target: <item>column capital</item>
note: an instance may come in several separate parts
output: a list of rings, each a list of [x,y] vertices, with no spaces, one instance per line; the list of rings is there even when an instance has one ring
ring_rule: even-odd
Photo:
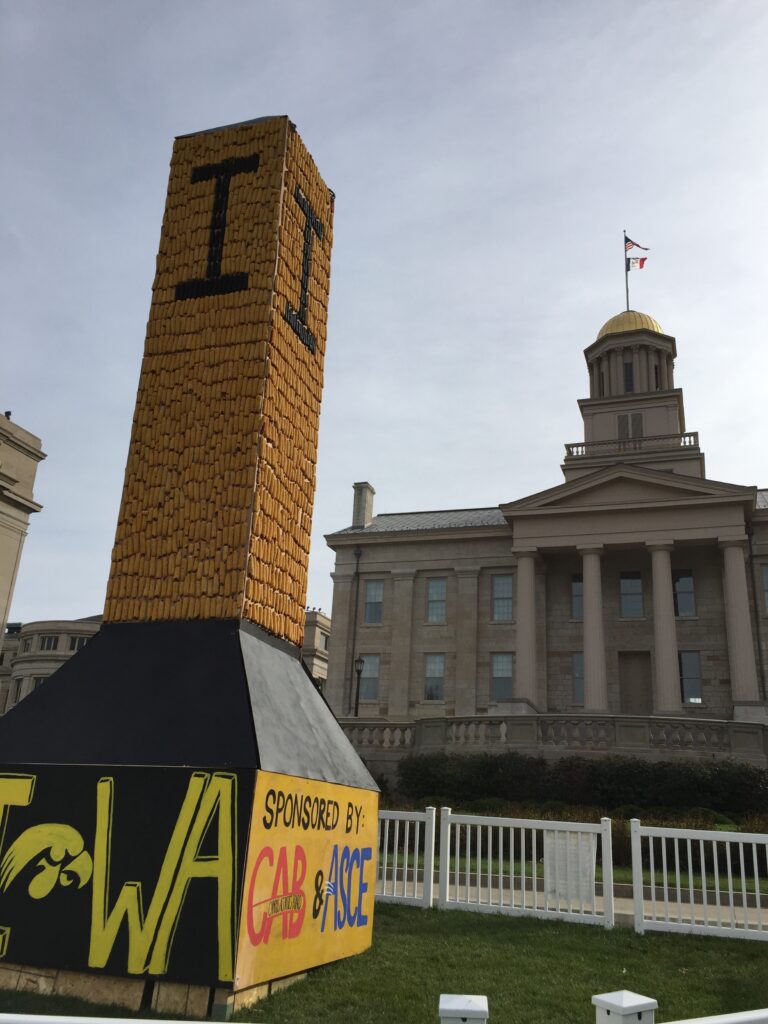
[[[736,547],[744,549],[747,541],[747,535],[743,535],[739,537],[727,538],[718,538],[718,546],[723,550],[732,547]]]
[[[539,549],[534,546],[512,546],[511,550],[513,555],[519,558],[527,556],[532,557],[536,557],[539,553]]]
[[[662,551],[671,552],[674,548],[674,541],[670,539],[662,539],[645,543],[646,549],[651,552],[658,551]]]
[[[603,544],[586,544],[584,545],[577,545],[576,550],[581,554],[592,554],[603,555],[605,548]]]
[[[334,583],[351,583],[355,578],[355,573],[348,573],[330,572],[330,577]]]

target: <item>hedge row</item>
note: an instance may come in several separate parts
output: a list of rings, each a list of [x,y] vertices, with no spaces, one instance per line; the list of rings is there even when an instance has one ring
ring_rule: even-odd
[[[413,801],[439,794],[450,802],[460,804],[480,799],[495,798],[510,801],[553,801],[610,808],[631,805],[641,808],[702,808],[739,814],[768,811],[768,770],[734,761],[702,762],[689,761],[653,762],[616,756],[597,759],[571,757],[550,761],[537,757],[508,752],[504,754],[449,755],[440,753],[411,756],[398,764],[398,792]]]

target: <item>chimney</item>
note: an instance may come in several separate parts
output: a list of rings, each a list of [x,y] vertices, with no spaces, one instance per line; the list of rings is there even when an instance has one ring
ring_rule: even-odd
[[[373,498],[375,491],[372,485],[368,482],[358,482],[353,485],[354,495],[352,525],[355,528],[364,528],[370,525],[373,515]]]

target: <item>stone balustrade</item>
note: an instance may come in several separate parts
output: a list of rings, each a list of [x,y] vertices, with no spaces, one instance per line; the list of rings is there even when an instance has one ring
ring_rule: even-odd
[[[655,451],[661,449],[698,448],[699,444],[698,432],[688,432],[681,434],[672,434],[588,442],[569,443],[565,445],[567,458],[574,458],[628,452]]]
[[[550,758],[578,754],[616,754],[654,760],[688,757],[695,759],[730,758],[768,767],[768,727],[760,723],[663,716],[637,717],[591,714],[551,714],[451,717],[418,720],[412,723],[394,723],[341,719],[346,735],[373,771],[391,772],[400,757],[423,753],[501,753],[508,750]]]

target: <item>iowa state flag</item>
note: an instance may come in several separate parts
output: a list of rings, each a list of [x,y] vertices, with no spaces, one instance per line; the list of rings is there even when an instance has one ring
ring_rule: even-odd
[[[626,270],[628,271],[634,269],[643,269],[648,257],[626,257]]]

